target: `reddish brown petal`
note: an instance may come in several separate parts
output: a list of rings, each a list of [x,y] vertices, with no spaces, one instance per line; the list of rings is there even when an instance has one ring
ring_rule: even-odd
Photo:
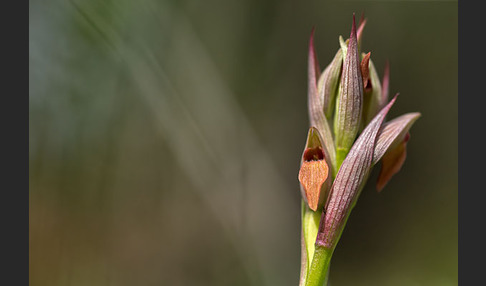
[[[414,123],[422,114],[415,112],[413,113],[408,113],[394,119],[388,122],[384,123],[379,133],[374,152],[373,157],[373,165],[377,164],[387,151],[396,147],[404,138]]]
[[[369,84],[371,84],[369,76],[369,63],[371,52],[365,54],[361,62],[360,68],[361,66],[361,72],[362,76],[363,84],[365,91],[369,91],[367,89]]]
[[[376,186],[379,193],[389,181],[392,177],[394,175],[399,172],[406,159],[406,146],[408,138],[406,137],[401,143],[392,150],[391,150],[384,155],[382,161],[382,167],[378,179]]]
[[[304,188],[307,201],[309,208],[316,212],[320,200],[322,187],[328,177],[328,166],[324,160],[313,160],[311,161],[305,161],[301,166],[299,173],[299,180],[303,187]]]

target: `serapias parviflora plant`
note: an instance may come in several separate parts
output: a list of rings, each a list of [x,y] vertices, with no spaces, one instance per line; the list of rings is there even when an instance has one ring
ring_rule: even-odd
[[[321,286],[327,284],[331,258],[351,212],[374,166],[381,161],[381,169],[377,183],[377,190],[381,191],[394,174],[400,170],[406,158],[406,146],[410,136],[409,129],[422,114],[415,112],[405,114],[387,122],[386,115],[397,99],[398,93],[390,101],[388,97],[389,77],[389,64],[385,66],[384,76],[381,83],[371,58],[371,53],[360,53],[360,41],[366,21],[362,16],[357,29],[354,13],[350,37],[345,41],[340,35],[339,40],[340,47],[330,64],[321,73],[314,47],[314,28],[310,35],[308,62],[308,105],[310,125],[298,175],[302,197],[302,244],[300,286]]]

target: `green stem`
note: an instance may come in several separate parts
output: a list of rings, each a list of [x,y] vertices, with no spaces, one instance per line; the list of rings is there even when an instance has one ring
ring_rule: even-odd
[[[337,244],[340,239],[344,229],[345,224],[346,225],[350,215],[350,211],[344,219],[344,223],[342,229],[338,230],[338,234],[336,240],[332,249],[316,244],[315,247],[314,254],[312,259],[312,263],[308,269],[305,286],[320,286],[327,285],[328,278],[329,274],[329,268],[332,255]]]
[[[300,279],[299,286],[304,286],[307,276],[307,271],[309,267],[309,260],[306,240],[305,229],[305,221],[306,205],[304,201],[302,199],[301,206],[301,259],[301,264]]]
[[[307,253],[307,274],[304,280],[306,286],[320,286],[327,285],[329,274],[329,268],[334,248],[330,249],[319,245],[314,245],[318,231],[313,228],[318,228],[320,216],[319,212],[314,213],[303,204],[303,222],[304,238],[305,238]],[[337,168],[338,170],[350,150],[339,148],[337,150]],[[337,172],[333,172],[333,182]],[[338,241],[342,233],[342,228],[338,236]],[[312,224],[310,217],[315,218]],[[313,213],[310,215],[309,211]],[[309,225],[310,229],[313,231],[309,231]],[[312,233],[310,236],[308,232]],[[347,216],[345,220],[347,221]]]
[[[305,257],[305,261],[301,261],[301,275],[300,286],[306,285],[307,274],[313,260],[315,248],[315,244],[322,212],[322,208],[315,211],[311,210],[303,200],[302,203],[302,241],[303,245],[301,257]]]
[[[302,263],[301,268],[306,268],[301,270],[301,275],[305,273],[307,274],[302,277],[299,285],[312,286],[320,286],[327,285],[329,274],[329,268],[332,256],[335,246],[331,249],[315,244],[321,215],[322,209],[315,212],[309,209],[302,200],[302,228],[306,254],[306,263]],[[346,157],[349,151],[348,149],[341,148],[337,148],[336,159],[337,171]],[[333,172],[332,180],[334,180],[338,171]],[[343,230],[341,228],[337,240],[339,240]],[[349,213],[345,220],[349,217]]]
[[[330,264],[333,251],[332,249],[328,249],[322,246],[316,245],[313,260],[308,272],[305,286],[320,286],[327,285]]]

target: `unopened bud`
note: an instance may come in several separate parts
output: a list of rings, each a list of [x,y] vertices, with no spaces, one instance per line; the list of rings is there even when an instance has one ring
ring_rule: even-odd
[[[357,43],[356,26],[353,14],[353,22],[348,46],[346,56],[344,61],[339,93],[337,100],[334,122],[334,131],[336,147],[336,155],[339,166],[351,147],[359,130],[363,105],[363,85]]]

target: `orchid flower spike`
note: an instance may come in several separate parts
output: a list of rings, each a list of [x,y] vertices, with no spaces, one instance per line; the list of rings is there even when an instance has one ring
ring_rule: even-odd
[[[300,285],[323,285],[327,279],[327,275],[330,259],[345,226],[347,220],[374,166],[381,162],[381,169],[376,187],[379,193],[395,174],[403,167],[407,153],[406,148],[411,137],[409,131],[421,114],[417,112],[408,113],[387,122],[386,115],[397,100],[398,93],[389,101],[390,72],[389,63],[386,63],[383,79],[381,83],[370,52],[360,53],[362,34],[367,21],[363,15],[357,29],[353,13],[350,36],[345,40],[340,35],[338,49],[330,63],[321,72],[314,45],[314,28],[309,39],[308,69],[308,108],[310,124],[298,174],[303,202],[302,221],[302,246],[303,252]]]

